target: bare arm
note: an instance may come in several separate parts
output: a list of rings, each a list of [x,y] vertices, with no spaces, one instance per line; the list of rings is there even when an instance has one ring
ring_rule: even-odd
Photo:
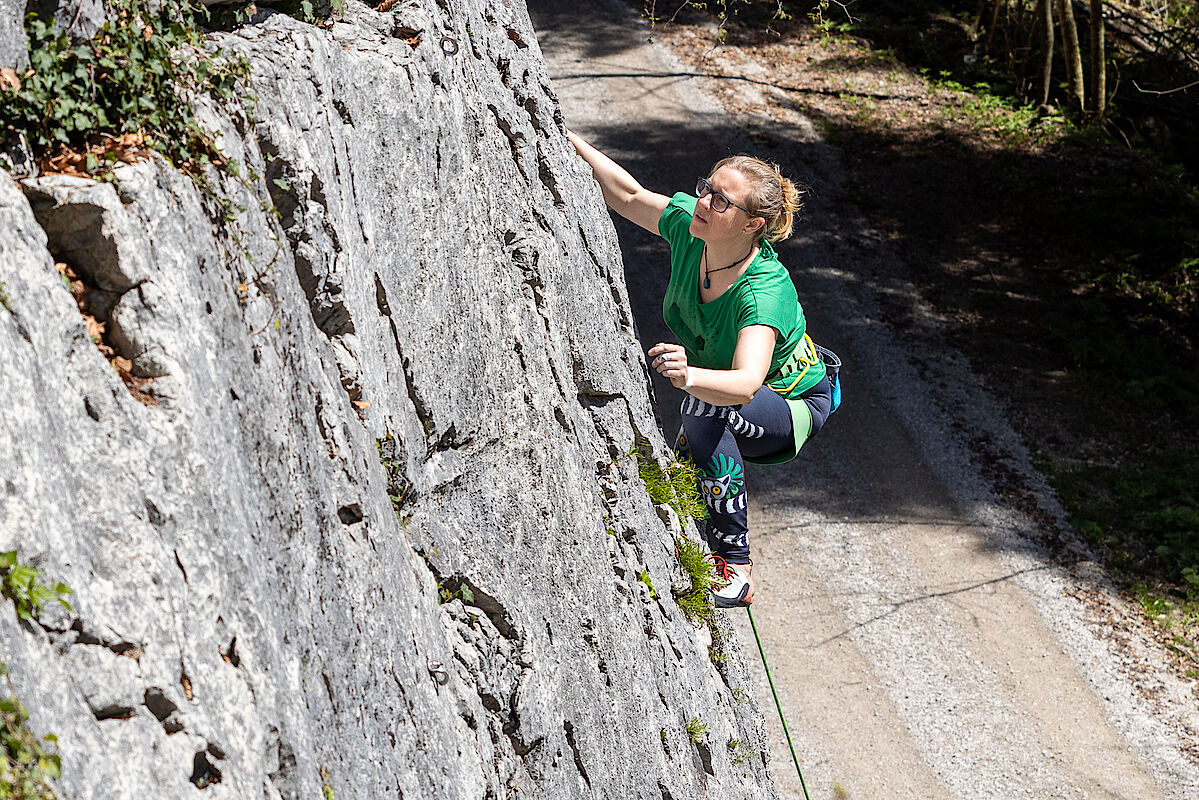
[[[661,343],[656,345],[647,352],[655,369],[669,379],[676,388],[683,388],[690,381],[685,390],[692,395],[709,403],[723,406],[748,404],[765,381],[777,336],[776,329],[765,325],[752,325],[740,329],[730,370],[704,369],[687,365],[685,353],[681,345]]]
[[[625,170],[608,157],[571,131],[567,131],[567,135],[581,157],[591,166],[594,176],[599,183],[606,203],[620,215],[654,234],[659,234],[658,221],[669,201],[668,197],[645,189]]]

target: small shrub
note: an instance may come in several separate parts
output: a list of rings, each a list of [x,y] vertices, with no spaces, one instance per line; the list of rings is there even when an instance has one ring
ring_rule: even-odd
[[[51,733],[39,739],[27,726],[30,714],[14,694],[6,663],[0,663],[0,672],[8,684],[9,694],[0,698],[0,738],[4,745],[4,758],[0,760],[0,798],[7,800],[55,800],[56,795],[49,782],[61,776],[61,757],[53,750],[57,749],[57,738]]]
[[[41,583],[42,572],[31,566],[17,561],[18,550],[0,553],[0,594],[14,603],[18,616],[22,619],[32,619],[48,601],[58,601],[68,612],[72,608],[64,596],[73,593],[72,589],[62,582],[56,582],[48,586]]]

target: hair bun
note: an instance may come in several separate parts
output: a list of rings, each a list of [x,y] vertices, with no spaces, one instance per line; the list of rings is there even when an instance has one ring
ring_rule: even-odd
[[[770,242],[782,241],[791,235],[795,213],[803,208],[802,195],[804,190],[782,174],[777,164],[743,154],[739,154],[722,159],[710,170],[709,177],[723,167],[735,169],[750,180],[751,188],[744,202],[752,215],[762,217],[766,222],[757,235],[757,240],[765,239]]]

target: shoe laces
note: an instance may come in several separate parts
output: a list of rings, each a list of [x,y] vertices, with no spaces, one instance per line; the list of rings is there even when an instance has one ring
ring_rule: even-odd
[[[714,554],[710,554],[706,557],[712,563],[715,575],[720,579],[720,586],[726,586],[735,578],[735,572],[723,557]]]

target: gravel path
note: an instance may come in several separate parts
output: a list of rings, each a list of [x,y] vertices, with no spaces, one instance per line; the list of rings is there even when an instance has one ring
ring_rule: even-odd
[[[847,363],[845,406],[800,457],[784,467],[749,469],[751,531],[758,595],[754,608],[812,798],[1199,798],[1199,720],[1193,688],[1171,672],[1157,644],[1094,566],[1084,546],[1061,532],[1062,512],[1032,469],[1022,445],[961,357],[936,344],[940,321],[925,311],[922,330],[891,331],[884,323],[888,303],[920,304],[884,238],[867,226],[844,197],[840,156],[796,110],[764,101],[772,92],[766,67],[744,61],[736,66],[760,84],[698,76],[661,45],[647,44],[648,28],[619,0],[529,0],[529,8],[569,125],[626,166],[643,184],[667,194],[689,187],[718,157],[745,149],[772,158],[816,190],[796,236],[779,249],[795,278],[814,338],[837,349]],[[639,334],[645,346],[670,338],[659,309],[670,267],[665,243],[621,221],[617,222]],[[772,770],[783,798],[803,797],[757,660],[757,695],[772,722]],[[654,386],[668,439],[677,428],[679,393],[661,381]],[[750,658],[755,645],[744,613],[732,615]]]

